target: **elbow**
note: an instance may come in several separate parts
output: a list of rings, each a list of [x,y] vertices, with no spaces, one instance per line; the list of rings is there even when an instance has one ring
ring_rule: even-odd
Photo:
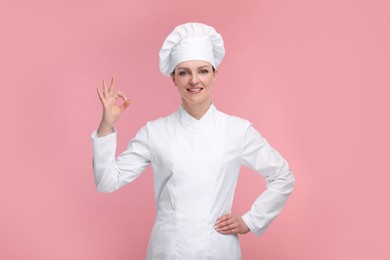
[[[95,182],[95,185],[97,192],[106,193],[110,193],[115,191],[116,189],[114,185],[109,185],[105,183],[99,182]]]
[[[293,174],[291,169],[289,169],[288,172],[287,178],[286,179],[286,183],[287,189],[289,192],[287,193],[291,194],[295,187],[295,178],[294,174]]]
[[[295,178],[290,168],[286,168],[285,170],[279,172],[279,176],[272,179],[270,177],[267,181],[269,187],[279,191],[287,196],[288,196],[293,192],[295,185]]]
[[[114,191],[115,191],[115,189],[111,189],[103,186],[97,185],[96,184],[96,188],[97,192],[104,193],[110,193]]]
[[[117,184],[114,177],[110,177],[110,175],[103,171],[99,171],[95,169],[94,170],[94,179],[95,187],[97,192],[106,193],[110,193],[116,190],[118,185]]]

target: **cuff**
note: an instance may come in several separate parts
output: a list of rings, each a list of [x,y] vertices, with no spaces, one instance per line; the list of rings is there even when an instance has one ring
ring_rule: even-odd
[[[91,138],[93,141],[94,142],[100,143],[107,142],[114,140],[116,140],[117,131],[113,126],[112,133],[102,137],[99,137],[97,133],[97,129],[92,132],[91,137]]]
[[[242,216],[243,221],[244,221],[252,233],[254,233],[258,238],[262,233],[262,231],[256,227],[254,223],[251,218],[251,214],[249,210],[247,213]]]

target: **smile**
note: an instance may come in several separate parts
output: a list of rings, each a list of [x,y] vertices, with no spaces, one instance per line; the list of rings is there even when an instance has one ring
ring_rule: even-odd
[[[186,90],[193,94],[198,94],[196,93],[202,92],[200,91],[204,89],[200,87],[195,87],[197,88],[189,88]]]

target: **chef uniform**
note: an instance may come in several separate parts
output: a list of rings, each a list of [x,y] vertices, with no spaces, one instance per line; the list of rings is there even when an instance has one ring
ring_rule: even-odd
[[[252,232],[258,236],[262,234],[274,218],[278,215],[294,187],[294,177],[287,163],[276,150],[272,148],[264,137],[246,120],[219,112],[212,103],[205,115],[199,120],[194,118],[181,106],[172,114],[147,123],[129,143],[127,149],[115,159],[116,145],[116,131],[106,136],[98,138],[96,130],[92,135],[93,151],[93,169],[97,190],[101,192],[111,192],[134,180],[151,164],[153,169],[156,218],[149,243],[146,259],[155,260],[159,259],[170,260],[176,259],[191,260],[216,259],[220,260],[241,259],[239,240],[236,234],[224,235],[213,229],[217,218],[231,211],[232,204],[240,167],[244,165],[253,169],[265,177],[268,188],[256,199],[251,208],[242,218]],[[164,75],[169,75],[177,64],[185,60],[206,60],[216,68],[222,59],[224,51],[222,38],[213,28],[203,24],[191,23],[179,26],[169,35],[160,52],[160,68]],[[212,58],[203,55],[209,48]]]

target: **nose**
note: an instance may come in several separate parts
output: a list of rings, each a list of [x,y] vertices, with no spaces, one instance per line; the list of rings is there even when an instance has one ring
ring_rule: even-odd
[[[198,85],[199,81],[198,76],[197,77],[196,73],[192,73],[192,75],[190,79],[190,84],[193,85]]]

